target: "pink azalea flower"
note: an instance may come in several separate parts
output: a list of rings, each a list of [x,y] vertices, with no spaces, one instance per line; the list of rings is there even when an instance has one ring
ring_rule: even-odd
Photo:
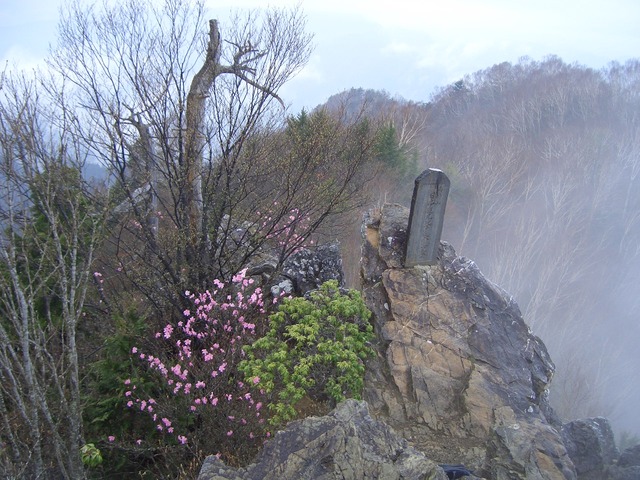
[[[169,339],[170,338],[173,331],[173,326],[169,324],[167,324],[164,328],[164,337],[165,339]]]

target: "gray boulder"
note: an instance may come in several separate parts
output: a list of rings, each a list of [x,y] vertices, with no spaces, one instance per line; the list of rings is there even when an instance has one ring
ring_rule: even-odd
[[[597,417],[572,421],[562,426],[561,433],[566,449],[576,468],[579,480],[601,480],[607,477],[607,469],[618,458],[618,451],[616,446],[613,432],[607,418]]]
[[[208,456],[202,467],[198,480],[334,480],[358,480],[366,478],[379,479],[444,480],[448,479],[443,470],[396,435],[390,427],[370,417],[366,402],[348,400],[338,405],[334,411],[324,417],[312,417],[290,423],[285,430],[278,432],[273,439],[267,442],[256,462],[245,468],[238,469],[227,466],[215,456]]]
[[[619,467],[640,467],[640,444],[633,446],[626,449],[621,454],[617,463]]]
[[[307,293],[317,289],[325,282],[331,280],[337,280],[340,287],[344,284],[344,275],[342,267],[342,261],[338,244],[333,244],[321,245],[316,248],[312,249],[303,248],[289,257],[285,262],[282,269],[282,276],[291,281],[294,293],[298,296],[303,296]]]
[[[282,294],[298,296],[303,296],[312,291],[317,289],[325,282],[331,280],[337,280],[340,287],[344,286],[344,275],[341,258],[339,244],[334,243],[321,245],[313,248],[302,248],[287,258],[279,269],[278,257],[272,252],[263,252],[256,256],[247,269],[247,275],[261,278],[261,284],[267,286],[274,297]]]
[[[620,456],[616,465],[609,468],[610,476],[611,480],[640,480],[640,444],[635,446],[625,449]]]

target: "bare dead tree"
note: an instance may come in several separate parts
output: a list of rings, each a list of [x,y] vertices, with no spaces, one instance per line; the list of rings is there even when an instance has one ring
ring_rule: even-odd
[[[157,306],[170,304],[182,311],[182,291],[207,288],[214,278],[229,278],[278,235],[284,235],[289,221],[295,223],[296,239],[306,239],[349,204],[370,144],[367,135],[346,136],[364,125],[361,119],[343,118],[322,127],[333,133],[332,139],[320,132],[309,137],[305,148],[283,140],[289,127],[279,92],[282,85],[304,66],[309,56],[311,37],[304,32],[305,22],[300,10],[272,10],[235,16],[227,27],[214,20],[205,21],[203,4],[182,0],[167,0],[160,9],[147,2],[131,1],[101,10],[73,7],[65,13],[61,25],[60,45],[51,58],[51,66],[65,81],[84,130],[80,133],[85,148],[112,170],[118,186],[113,190],[121,202],[113,217],[114,241],[111,273],[128,277],[130,283]],[[293,244],[279,256],[281,261],[300,245]],[[296,220],[288,220],[294,211]]]
[[[148,3],[130,2],[100,12],[71,7],[62,23],[60,48],[51,63],[73,86],[88,126],[84,136],[88,148],[114,171],[136,227],[129,232],[144,245],[144,262],[155,256],[151,267],[172,284],[191,283],[193,287],[211,274],[210,269],[188,268],[185,276],[184,265],[210,264],[213,236],[220,225],[224,207],[212,216],[210,203],[204,202],[202,184],[212,178],[233,177],[235,166],[233,158],[256,129],[260,120],[273,114],[272,100],[282,103],[275,91],[306,62],[310,37],[301,32],[304,24],[299,12],[267,12],[261,25],[251,16],[243,22],[234,22],[234,29],[223,42],[217,21],[210,21],[202,56],[203,5],[178,0],[166,2],[161,11],[155,10]],[[158,237],[158,210],[169,220],[171,231],[177,230],[175,250],[170,253]],[[144,180],[130,178],[134,156],[147,167]],[[211,122],[211,109],[233,129],[225,131]],[[211,186],[223,201],[232,193],[219,183]],[[213,91],[214,84],[223,76],[232,77]],[[129,250],[133,256],[138,248],[132,245]],[[196,72],[195,65],[201,58],[202,65]]]

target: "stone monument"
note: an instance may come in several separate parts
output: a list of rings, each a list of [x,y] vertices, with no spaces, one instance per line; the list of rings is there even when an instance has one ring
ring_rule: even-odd
[[[446,203],[450,185],[450,179],[439,169],[427,169],[416,178],[412,199],[407,234],[407,239],[404,266],[409,267],[435,264],[438,252],[442,230]]]

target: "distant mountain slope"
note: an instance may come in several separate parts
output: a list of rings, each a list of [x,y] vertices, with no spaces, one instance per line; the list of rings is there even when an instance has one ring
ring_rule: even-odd
[[[96,179],[94,180],[102,181],[106,180],[108,176],[108,171],[102,166],[98,164],[90,163],[85,163],[83,170],[83,177],[87,180]]]

